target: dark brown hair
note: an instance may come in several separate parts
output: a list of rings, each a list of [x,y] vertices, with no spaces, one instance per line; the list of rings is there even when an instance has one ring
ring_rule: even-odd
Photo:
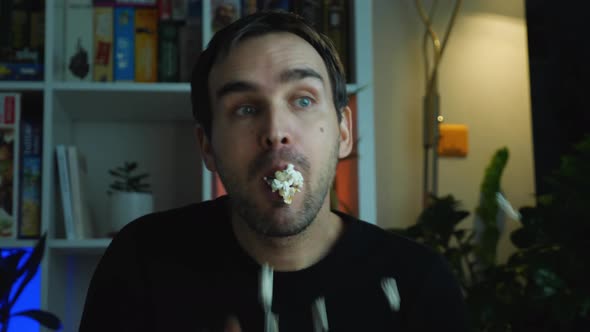
[[[317,32],[302,17],[295,14],[282,11],[263,11],[242,18],[227,26],[217,32],[199,57],[193,71],[191,81],[191,98],[193,115],[195,119],[203,128],[207,137],[211,138],[212,115],[208,79],[212,66],[226,56],[236,44],[246,39],[276,32],[287,32],[297,35],[309,43],[321,56],[327,68],[331,85],[334,105],[338,116],[338,121],[341,121],[341,109],[348,104],[348,97],[346,91],[346,81],[343,67],[337,52],[331,40],[326,36]]]

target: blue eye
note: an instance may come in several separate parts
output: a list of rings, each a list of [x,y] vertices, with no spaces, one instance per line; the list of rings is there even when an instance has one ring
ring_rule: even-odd
[[[253,115],[257,113],[257,109],[254,107],[249,105],[245,105],[238,108],[237,107],[236,113],[237,115],[242,116]]]
[[[297,98],[295,102],[296,106],[300,108],[307,108],[312,105],[312,99],[309,97],[299,97],[301,98]]]

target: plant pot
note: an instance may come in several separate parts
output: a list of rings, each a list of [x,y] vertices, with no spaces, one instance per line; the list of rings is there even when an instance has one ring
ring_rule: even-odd
[[[111,230],[115,233],[122,229],[126,225],[130,222],[142,216],[150,213],[154,211],[153,206],[153,195],[150,193],[128,192],[114,192],[111,196],[110,202],[111,210]]]

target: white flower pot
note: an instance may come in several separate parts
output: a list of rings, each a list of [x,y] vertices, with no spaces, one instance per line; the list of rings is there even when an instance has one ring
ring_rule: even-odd
[[[153,195],[150,193],[128,192],[114,192],[111,196],[111,227],[113,232],[117,232],[130,222],[142,216],[150,213],[154,211],[153,205]]]

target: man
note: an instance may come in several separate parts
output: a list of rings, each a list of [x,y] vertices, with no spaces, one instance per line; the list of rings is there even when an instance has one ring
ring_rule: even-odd
[[[293,14],[267,12],[246,17],[219,31],[199,59],[191,83],[193,111],[199,126],[197,133],[206,168],[219,174],[229,195],[215,200],[146,216],[129,224],[114,239],[98,266],[89,289],[80,331],[241,331],[260,332],[277,327],[279,331],[466,331],[461,292],[443,260],[426,248],[329,208],[329,194],[338,159],[347,156],[352,149],[351,112],[348,107],[343,69],[332,44]],[[303,179],[303,184],[289,202],[269,185],[291,166]]]

